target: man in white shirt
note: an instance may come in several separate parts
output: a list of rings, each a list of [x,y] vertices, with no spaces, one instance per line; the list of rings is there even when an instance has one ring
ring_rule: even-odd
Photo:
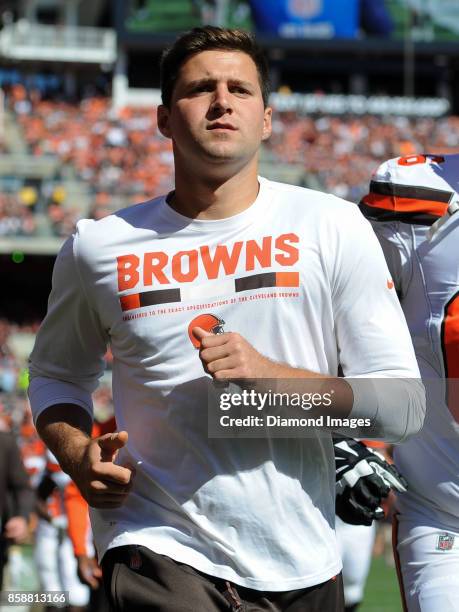
[[[271,133],[267,65],[250,34],[207,26],[184,34],[162,58],[162,104],[158,110],[158,126],[163,135],[172,139],[175,164],[175,190],[167,196],[130,207],[97,222],[83,220],[56,260],[48,312],[32,354],[30,396],[37,428],[92,507],[93,532],[114,609],[213,610],[342,610],[341,564],[334,533],[334,457],[331,436],[309,432],[307,438],[282,439],[209,438],[206,424],[210,379],[314,379],[336,394],[335,403],[341,415],[371,420],[373,431],[395,442],[419,431],[424,417],[424,399],[411,341],[375,235],[356,207],[332,196],[257,178],[260,145]],[[119,433],[90,442],[91,396],[103,367],[102,356],[109,341],[113,355],[113,394]],[[348,377],[395,377],[395,395],[373,385],[363,387]],[[209,318],[216,322],[207,330],[198,325]],[[336,378],[339,364],[347,378]]]

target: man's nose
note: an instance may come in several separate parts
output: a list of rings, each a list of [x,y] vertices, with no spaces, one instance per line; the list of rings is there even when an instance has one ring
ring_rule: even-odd
[[[231,97],[227,87],[223,84],[219,84],[215,89],[214,94],[212,101],[211,107],[213,111],[227,112],[232,112]]]

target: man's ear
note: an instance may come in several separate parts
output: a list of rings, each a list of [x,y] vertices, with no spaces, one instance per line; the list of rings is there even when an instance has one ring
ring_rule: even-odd
[[[157,118],[158,128],[162,135],[168,138],[171,138],[171,133],[169,125],[169,109],[164,105],[162,104],[158,106],[157,113]]]
[[[272,108],[270,107],[266,107],[264,111],[264,117],[263,126],[262,139],[263,141],[268,139],[271,135],[272,129]]]

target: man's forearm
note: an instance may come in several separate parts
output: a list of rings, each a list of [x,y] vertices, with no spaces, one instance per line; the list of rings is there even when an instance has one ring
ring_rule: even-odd
[[[217,381],[231,380],[238,381],[248,381],[243,386],[257,387],[265,392],[269,390],[281,393],[301,393],[306,391],[318,394],[330,393],[333,397],[333,404],[328,410],[330,416],[344,418],[348,416],[352,409],[354,401],[353,391],[350,385],[342,378],[330,376],[304,369],[277,362],[260,353],[240,334],[232,332],[216,335],[206,331],[199,327],[194,327],[192,333],[200,343],[199,355],[205,370]],[[318,408],[309,412],[310,416],[320,416],[322,409]]]
[[[63,471],[67,473],[75,483],[85,500],[90,506],[98,508],[113,508],[121,506],[130,492],[132,485],[133,469],[113,463],[119,450],[126,445],[129,434],[125,431],[110,433],[91,439],[92,420],[84,408],[74,404],[59,404],[47,408],[37,417],[36,426],[40,435],[56,457]]]
[[[346,418],[353,408],[354,396],[351,385],[343,378],[326,375],[272,361],[272,360],[265,358],[268,365],[265,371],[269,378],[269,387],[274,383],[276,393],[316,393],[323,396],[329,394],[333,396],[333,403],[327,407],[327,413],[334,418]],[[320,406],[316,409],[312,408],[309,412],[309,416],[321,416],[324,407]],[[263,380],[259,380],[256,385],[263,387]]]
[[[273,377],[280,379],[276,391],[283,392],[298,392],[298,379],[309,381],[314,392],[322,394],[333,392],[333,403],[326,409],[330,417],[362,419],[370,419],[372,429],[354,430],[345,427],[337,427],[335,431],[348,436],[376,438],[395,443],[399,443],[418,433],[422,427],[425,414],[425,393],[420,379],[395,377],[387,377],[374,380],[370,378],[349,378],[331,377],[282,364],[273,364]],[[320,407],[307,413],[312,417],[319,415],[324,408]]]
[[[73,476],[84,456],[90,437],[92,426],[91,418],[85,410],[76,404],[57,404],[45,409],[39,416],[36,423],[37,431],[47,446],[56,457],[63,471]]]

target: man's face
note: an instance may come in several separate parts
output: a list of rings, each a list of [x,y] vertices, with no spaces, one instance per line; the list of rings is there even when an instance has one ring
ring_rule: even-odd
[[[173,140],[176,162],[191,164],[202,162],[206,164],[231,165],[235,164],[243,166],[254,157],[262,141],[268,138],[271,132],[271,108],[264,108],[257,69],[252,59],[244,52],[220,50],[210,50],[193,55],[182,66],[173,93],[170,108],[161,105],[158,110],[158,123],[162,133]]]

